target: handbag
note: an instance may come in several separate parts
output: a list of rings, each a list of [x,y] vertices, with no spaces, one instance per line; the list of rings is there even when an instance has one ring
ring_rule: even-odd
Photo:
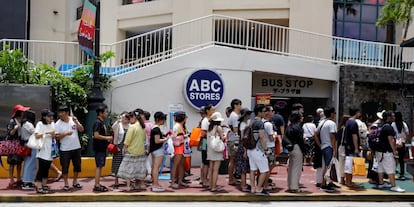
[[[367,175],[367,171],[365,163],[365,159],[361,157],[353,157],[353,164],[352,175],[356,175],[365,176]]]
[[[189,142],[190,147],[195,147],[199,145],[201,134],[202,131],[201,128],[193,128],[191,132],[190,139],[190,144]]]
[[[211,149],[212,149],[216,152],[223,152],[225,148],[224,143],[221,139],[220,136],[211,136],[210,139],[211,137],[210,145]]]
[[[107,150],[109,154],[115,155],[116,154],[120,151],[119,150],[117,146],[111,143],[109,144],[108,145]]]
[[[192,152],[192,150],[190,144],[190,140],[191,139],[188,138],[184,139],[184,157],[188,157],[191,156]]]
[[[0,141],[0,155],[8,155],[17,154],[17,149],[20,144],[20,141],[18,140],[7,140],[7,137],[6,140],[4,140]]]
[[[29,148],[34,149],[41,149],[43,147],[44,141],[44,137],[38,139],[36,138],[34,132],[29,138],[27,145]]]
[[[17,155],[21,157],[26,157],[31,155],[31,148],[28,147],[28,146],[22,145],[24,146],[18,146],[17,151]]]

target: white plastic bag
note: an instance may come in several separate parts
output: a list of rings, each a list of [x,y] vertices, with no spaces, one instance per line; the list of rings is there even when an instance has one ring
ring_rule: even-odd
[[[174,156],[174,147],[173,142],[171,138],[170,137],[167,141],[167,142],[164,143],[164,155],[169,156],[170,158]]]
[[[324,176],[326,181],[329,182],[333,181],[336,182],[340,182],[341,177],[340,179],[341,174],[339,165],[339,161],[335,158],[332,158],[330,163],[327,168],[327,170]],[[335,171],[331,173],[332,170],[336,170]]]
[[[192,153],[192,150],[190,146],[190,139],[188,138],[187,137],[184,141],[184,157],[190,157]]]
[[[34,132],[29,138],[27,145],[29,148],[34,149],[40,149],[43,147],[44,139],[44,135],[42,138],[36,139]]]

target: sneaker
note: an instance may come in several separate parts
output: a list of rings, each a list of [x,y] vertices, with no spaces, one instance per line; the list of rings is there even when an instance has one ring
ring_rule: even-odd
[[[331,193],[336,191],[335,188],[334,188],[327,186],[321,186],[320,189],[321,190],[325,192]]]
[[[23,183],[21,187],[23,191],[24,190],[34,190],[35,188],[35,187],[33,183]]]
[[[152,188],[152,192],[163,192],[166,190],[164,188],[160,187],[153,186]]]
[[[405,181],[406,179],[407,178],[403,175],[402,175],[400,176],[399,176],[398,180]]]
[[[382,184],[377,185],[377,188],[380,189],[391,188],[392,186],[388,183],[385,182]]]
[[[401,193],[406,191],[398,186],[394,186],[396,187],[392,187],[391,186],[390,191],[397,192],[401,192]]]
[[[333,183],[329,183],[327,186],[331,188],[341,188],[341,187]]]
[[[263,188],[261,192],[255,192],[255,195],[262,196],[269,196],[269,192],[264,189]]]

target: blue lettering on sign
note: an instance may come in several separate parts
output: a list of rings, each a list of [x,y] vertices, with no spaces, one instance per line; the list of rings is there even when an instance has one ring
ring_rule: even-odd
[[[223,93],[224,89],[223,81],[218,73],[208,69],[202,69],[196,71],[189,76],[186,82],[185,87],[185,94],[186,98],[191,105],[197,109],[201,107],[206,105],[211,104],[215,106],[219,104],[223,97]]]

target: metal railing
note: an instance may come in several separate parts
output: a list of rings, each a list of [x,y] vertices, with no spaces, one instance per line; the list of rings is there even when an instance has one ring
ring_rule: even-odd
[[[399,69],[403,66],[409,68],[414,59],[414,53],[412,48],[404,48],[404,52],[399,45],[365,41],[336,37],[260,22],[218,15],[211,15],[166,27],[110,44],[101,44],[101,52],[114,51],[117,56],[102,64],[101,72],[113,76],[117,76],[172,58],[209,46],[216,45],[254,51],[278,54],[334,63],[393,69]],[[0,41],[0,49],[4,49],[5,45],[10,45],[10,49],[20,49],[32,60],[37,64],[45,63],[55,67],[68,76],[87,59],[86,54],[80,50],[77,43],[71,42],[24,40],[15,40],[5,39]]]

